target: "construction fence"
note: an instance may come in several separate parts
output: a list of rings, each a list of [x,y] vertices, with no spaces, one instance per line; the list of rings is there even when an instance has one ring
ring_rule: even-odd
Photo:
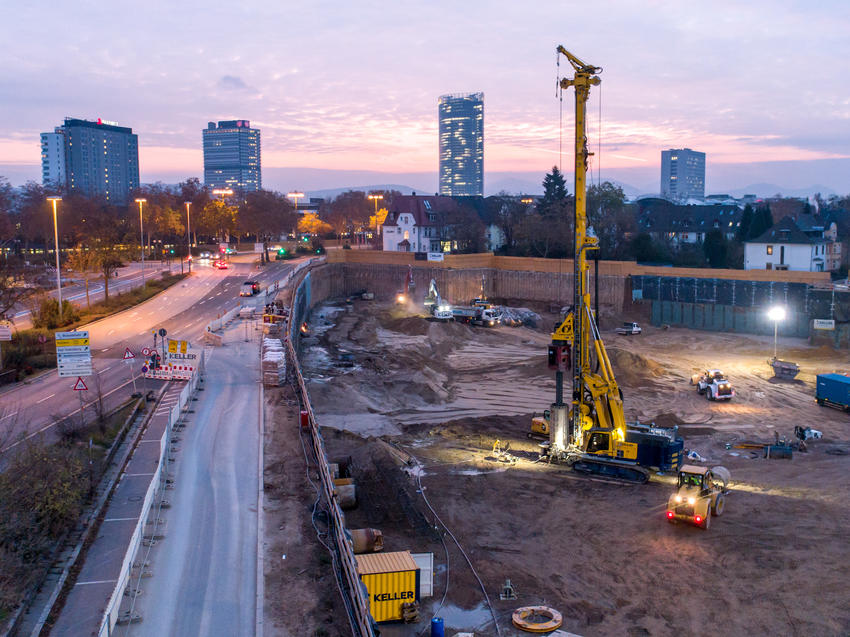
[[[373,624],[369,609],[368,594],[357,573],[357,564],[351,542],[351,537],[346,528],[344,515],[335,497],[333,477],[331,473],[319,424],[313,411],[307,387],[302,375],[296,349],[292,344],[298,342],[299,326],[307,317],[314,304],[331,296],[330,277],[320,275],[322,291],[314,295],[313,284],[314,274],[320,271],[327,275],[328,267],[307,272],[293,294],[289,322],[289,336],[286,340],[286,348],[292,364],[296,381],[306,410],[313,451],[316,458],[322,487],[322,494],[329,510],[329,524],[335,547],[335,569],[344,583],[345,602],[352,624],[355,637],[374,637]],[[317,263],[309,263],[307,269]]]
[[[668,324],[706,330],[766,334],[774,332],[774,322],[766,315],[769,309],[777,306],[785,309],[786,317],[777,323],[778,333],[784,336],[807,338],[839,347],[846,346],[850,329],[850,291],[823,287],[798,282],[756,281],[654,276],[632,276],[631,280],[633,300],[651,303],[651,320],[654,325]],[[815,329],[821,325],[826,325],[827,329]]]

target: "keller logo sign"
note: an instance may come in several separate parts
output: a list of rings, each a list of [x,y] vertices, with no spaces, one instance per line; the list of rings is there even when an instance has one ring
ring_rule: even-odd
[[[414,591],[400,591],[402,592],[386,593],[373,594],[374,602],[380,602],[402,600],[414,600]]]

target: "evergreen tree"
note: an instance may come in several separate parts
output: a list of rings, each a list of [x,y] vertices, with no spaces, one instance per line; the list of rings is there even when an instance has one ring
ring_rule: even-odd
[[[537,206],[540,213],[545,216],[556,214],[563,211],[565,202],[567,198],[567,190],[565,180],[557,166],[553,166],[551,173],[547,173],[543,180],[544,194]]]
[[[706,234],[703,246],[705,257],[711,267],[716,268],[725,267],[728,249],[727,242],[720,229],[713,229]]]
[[[771,211],[769,205],[765,204],[757,209],[754,215],[749,234],[748,239],[752,239],[757,238],[773,226],[773,220]]]
[[[750,233],[754,217],[754,213],[751,204],[746,204],[742,214],[741,220],[736,234],[736,238],[740,243],[750,238]]]

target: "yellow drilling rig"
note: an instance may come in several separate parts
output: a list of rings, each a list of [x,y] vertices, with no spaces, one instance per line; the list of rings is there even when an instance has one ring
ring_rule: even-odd
[[[560,89],[575,88],[575,148],[574,293],[572,309],[553,334],[549,352],[549,366],[556,370],[556,398],[550,409],[547,424],[549,441],[542,444],[542,453],[549,461],[566,463],[579,472],[602,475],[635,482],[647,482],[650,469],[676,472],[681,464],[683,443],[675,428],[669,429],[625,421],[622,392],[617,383],[591,305],[588,252],[599,249],[597,238],[588,229],[586,210],[586,174],[588,156],[586,130],[586,108],[591,86],[599,85],[601,68],[585,63],[559,45],[556,52],[566,57],[574,72],[572,78],[559,78]],[[566,405],[563,395],[564,372],[572,370],[572,401]],[[534,422],[533,429],[539,431],[542,423]]]

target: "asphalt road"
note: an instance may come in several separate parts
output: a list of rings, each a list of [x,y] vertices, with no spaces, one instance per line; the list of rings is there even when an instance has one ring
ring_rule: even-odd
[[[207,348],[205,382],[181,435],[175,471],[175,488],[167,494],[172,507],[162,514],[165,539],[154,547],[146,558],[153,576],[143,581],[144,594],[137,598],[134,610],[143,616],[141,623],[118,627],[114,634],[157,637],[195,635],[255,635],[257,582],[257,513],[260,392],[258,334],[252,327],[246,343],[244,326],[237,322],[224,333],[224,348]]]
[[[280,279],[292,266],[292,262],[272,263],[260,271],[250,265],[254,255],[239,255],[229,270],[217,270],[208,265],[195,266],[192,276],[145,303],[82,328],[89,330],[95,375],[85,378],[89,390],[83,393],[89,420],[94,417],[93,403],[97,397],[98,385],[108,407],[120,405],[133,391],[132,376],[139,376],[141,365],[140,349],[153,344],[152,329],[166,328],[169,338],[187,340],[198,348],[206,324],[217,316],[240,304],[238,294],[241,283],[249,276],[263,284]],[[55,423],[61,417],[79,418],[79,397],[72,389],[75,378],[60,378],[55,370],[28,383],[15,386],[0,393],[0,452],[5,452],[33,436],[55,433]],[[138,356],[130,366],[122,362],[126,347]],[[145,381],[139,377],[136,381],[138,388],[159,386],[160,381]],[[52,344],[48,344],[48,351],[52,351]]]

